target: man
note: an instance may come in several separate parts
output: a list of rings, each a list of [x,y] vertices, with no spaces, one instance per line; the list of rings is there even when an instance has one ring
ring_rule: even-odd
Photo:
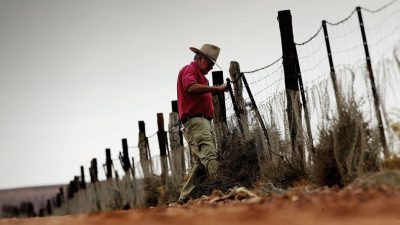
[[[209,83],[205,76],[213,67],[219,55],[220,48],[214,45],[209,44],[205,44],[199,49],[192,47],[189,49],[195,53],[194,61],[191,64],[187,65],[180,70],[177,83],[178,106],[179,118],[182,124],[184,136],[188,143],[191,151],[194,155],[196,161],[189,178],[184,185],[180,194],[179,202],[182,203],[187,201],[191,192],[204,178],[204,173],[210,179],[214,179],[216,175],[218,164],[213,134],[213,128],[211,122],[214,115],[214,109],[212,101],[212,94],[227,91],[227,85],[223,84],[219,86],[209,86]]]

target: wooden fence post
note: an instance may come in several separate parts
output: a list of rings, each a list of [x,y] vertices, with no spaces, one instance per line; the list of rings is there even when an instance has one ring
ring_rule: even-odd
[[[229,71],[230,75],[232,84],[233,82],[235,99],[238,107],[238,110],[240,118],[240,123],[242,124],[244,137],[247,139],[250,135],[250,132],[248,122],[248,117],[246,108],[246,104],[243,97],[243,86],[242,81],[240,78],[240,67],[239,63],[235,61],[231,61]]]
[[[62,203],[61,197],[60,193],[57,193],[56,198],[56,207],[59,208],[61,207]]]
[[[149,175],[153,172],[152,171],[150,160],[150,156],[148,142],[146,135],[145,127],[145,123],[144,121],[140,121],[138,122],[139,126],[139,136],[138,141],[140,161],[143,173],[143,176],[146,178],[151,176]]]
[[[65,203],[65,198],[64,191],[63,187],[61,187],[59,188],[60,200],[60,205],[64,203]]]
[[[169,142],[170,144],[172,161],[171,166],[173,170],[173,178],[177,184],[181,184],[184,176],[186,167],[185,165],[185,161],[183,141],[183,137],[182,133],[180,129],[180,124],[179,120],[178,111],[177,101],[171,101],[172,111],[169,115],[169,123],[168,127],[169,137]]]
[[[227,134],[229,130],[228,129],[226,115],[225,94],[223,93],[219,93],[213,96],[214,114],[214,125],[216,137],[216,147],[219,151],[223,151],[223,144],[225,141],[226,134]],[[213,87],[214,86],[218,86],[223,84],[224,82],[223,75],[223,71],[214,71],[216,72],[212,72]]]
[[[67,189],[67,199],[69,200],[73,198],[74,194],[74,181],[70,181],[68,186]]]
[[[94,183],[98,182],[98,174],[97,163],[97,159],[95,158],[93,158],[91,162],[90,173],[91,178],[91,182]]]
[[[157,113],[157,121],[158,129],[157,133],[159,146],[160,154],[160,160],[162,173],[161,174],[161,181],[164,186],[167,182],[168,178],[168,170],[167,151],[167,142],[166,144],[167,136],[164,127],[164,121],[163,114],[161,113]]]
[[[97,159],[95,158],[94,157],[91,161],[91,166],[89,170],[91,178],[91,182],[93,186],[94,193],[94,197],[96,206],[96,208],[99,212],[101,209],[100,201],[99,200],[97,187],[98,177]]]
[[[128,147],[127,139],[125,138],[123,139],[122,140],[122,146],[123,150],[122,159],[123,164],[122,166],[125,173],[129,173],[129,169],[131,169],[131,163],[129,158]],[[134,163],[133,161],[132,163]]]
[[[110,180],[112,177],[112,165],[111,152],[109,148],[107,148],[106,151],[106,176],[107,180]]]
[[[80,188],[80,177],[78,176],[74,176],[74,181],[73,179],[74,183],[74,192],[77,193],[78,193],[78,192]]]
[[[46,211],[47,215],[52,215],[53,211],[51,202],[48,198],[46,206]]]
[[[80,167],[81,173],[81,177],[80,188],[82,189],[86,189],[86,184],[85,180],[84,167],[82,166]]]
[[[292,20],[290,10],[278,11],[278,18],[281,36],[283,59],[283,64],[285,76],[285,81],[287,101],[287,110],[290,133],[293,154],[297,169],[298,167],[300,173],[304,173],[305,158],[304,149],[304,145],[301,114],[301,108],[299,88],[299,63],[293,37]]]
[[[367,69],[369,74],[374,101],[375,110],[378,123],[380,137],[383,149],[383,151],[385,158],[389,158],[390,155],[386,140],[381,112],[380,111],[380,101],[376,86],[370,57],[368,45],[363,21],[361,9],[362,8],[358,7],[355,9],[357,10],[360,27],[363,42],[366,58]]]
[[[244,129],[242,124],[241,121],[240,113],[238,107],[233,90],[231,85],[231,81],[228,77],[226,80],[227,84],[227,86],[231,99],[235,113],[236,116],[239,129],[242,135],[244,135]]]

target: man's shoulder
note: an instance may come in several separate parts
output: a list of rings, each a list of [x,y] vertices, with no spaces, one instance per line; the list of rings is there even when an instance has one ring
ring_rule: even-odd
[[[186,65],[180,70],[180,74],[192,73],[196,73],[197,71],[197,70],[194,64],[193,63],[189,63],[191,64]]]

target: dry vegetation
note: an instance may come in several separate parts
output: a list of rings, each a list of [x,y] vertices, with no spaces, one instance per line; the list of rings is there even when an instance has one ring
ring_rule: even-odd
[[[363,101],[354,97],[355,89],[339,94],[341,106],[337,108],[337,113],[332,114],[327,108],[331,106],[320,104],[322,114],[319,120],[323,122],[318,131],[317,137],[314,141],[315,145],[315,152],[311,151],[309,144],[305,141],[305,154],[307,159],[297,160],[291,148],[291,142],[288,134],[287,121],[284,128],[279,128],[273,120],[268,128],[271,145],[270,149],[266,144],[261,129],[257,126],[251,126],[251,139],[247,139],[239,133],[237,127],[231,127],[231,131],[219,146],[223,147],[219,150],[220,158],[220,172],[217,181],[206,180],[195,189],[194,199],[204,195],[210,195],[214,189],[225,191],[236,186],[241,186],[252,188],[258,183],[270,184],[274,187],[286,189],[292,187],[300,182],[322,186],[333,186],[344,187],[361,178],[365,178],[369,175],[385,170],[395,170],[400,168],[400,158],[394,154],[389,158],[383,159],[378,130],[366,120],[362,107]],[[326,90],[317,90],[321,102],[327,101]],[[400,139],[400,125],[396,123],[390,126]],[[271,119],[275,116],[273,110],[279,110],[275,108],[271,110]],[[285,105],[284,100],[280,99],[280,105]],[[389,171],[382,174],[390,174]],[[248,120],[255,120],[253,117]],[[280,115],[285,115],[284,111]],[[349,86],[353,88],[354,84]]]

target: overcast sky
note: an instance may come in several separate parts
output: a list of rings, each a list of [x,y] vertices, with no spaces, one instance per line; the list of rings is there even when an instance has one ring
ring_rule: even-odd
[[[295,39],[299,42],[303,41],[316,31],[324,19],[334,22],[346,17],[358,4],[374,10],[388,1],[368,0],[277,0],[249,1],[207,0],[199,1],[177,0],[154,1],[144,0],[79,0],[0,0],[0,189],[16,187],[66,183],[79,173],[79,165],[89,166],[91,158],[97,157],[100,164],[104,162],[105,148],[111,148],[112,157],[117,159],[117,154],[121,149],[121,138],[127,138],[129,147],[137,145],[138,128],[137,121],[145,120],[148,136],[156,132],[156,113],[163,112],[167,128],[168,114],[171,110],[170,101],[176,99],[176,82],[178,71],[192,60],[193,54],[188,48],[192,46],[200,48],[203,43],[211,43],[222,47],[218,62],[227,76],[230,60],[237,60],[241,65],[242,70],[250,70],[264,66],[281,56],[280,38],[277,19],[277,11],[290,8],[292,12]],[[130,154],[135,154],[136,149],[130,149]]]

